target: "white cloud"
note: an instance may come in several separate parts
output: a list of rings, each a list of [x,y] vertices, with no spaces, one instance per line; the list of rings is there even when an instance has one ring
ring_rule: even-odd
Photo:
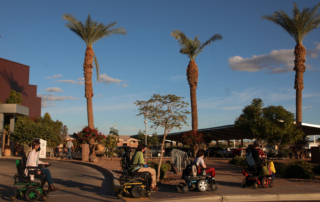
[[[78,78],[78,80],[84,81],[86,79],[82,78]]]
[[[52,104],[56,101],[62,101],[66,99],[74,100],[75,99],[80,99],[80,98],[69,96],[58,96],[51,94],[37,94],[37,96],[42,98],[42,104],[41,102],[42,107],[53,107],[57,105]],[[50,105],[48,104],[49,102],[50,104]]]
[[[60,82],[71,83],[75,84],[76,82],[73,80],[56,80],[56,82]]]
[[[174,82],[177,81],[186,80],[187,76],[186,78],[186,75],[176,75],[178,76],[174,76],[170,77],[170,80]]]
[[[105,74],[101,74],[99,77],[99,82],[104,83],[106,83],[106,85],[110,85],[108,84],[113,83],[120,84],[122,82],[128,82],[126,81],[115,78],[112,78],[108,76]]]
[[[72,84],[84,85],[84,83],[81,78],[79,79],[77,80],[79,81],[71,80],[56,80],[56,82],[73,83]]]
[[[232,91],[229,96],[225,97],[226,98],[216,97],[212,98],[203,100],[198,100],[198,109],[202,110],[203,109],[213,109],[234,110],[239,111],[239,109],[243,109],[245,106],[250,104],[253,99],[257,98],[261,98],[265,104],[265,106],[272,105],[280,105],[276,103],[287,101],[290,100],[295,100],[295,89],[280,88],[276,89],[272,88],[251,88],[240,92]],[[310,98],[315,98],[320,97],[320,93],[303,93],[303,99]],[[235,105],[236,102],[236,107]]]
[[[51,107],[55,107],[57,105],[51,104],[54,102],[50,101],[42,101],[41,106],[43,108]]]
[[[233,106],[231,107],[224,107],[221,109],[228,110],[241,109],[244,107],[242,106]]]
[[[122,88],[127,87],[129,86],[126,84],[124,84],[120,87],[124,87]]]
[[[94,97],[98,98],[103,97],[103,95],[101,94],[100,93],[99,95]]]
[[[51,88],[49,87],[45,89],[45,91],[50,92],[63,92],[63,90],[58,87],[53,87]]]
[[[320,43],[318,42],[314,43],[316,46],[317,44],[316,48],[309,50],[307,50],[307,54],[310,55],[311,58],[317,58],[319,56],[320,50]]]
[[[59,74],[57,75],[46,77],[44,78],[51,79],[53,79],[51,78],[55,79],[59,77],[63,77],[61,76],[63,75]]]
[[[254,55],[250,58],[243,58],[239,56],[230,57],[228,61],[231,68],[236,71],[245,71],[252,72],[264,70],[268,73],[277,73],[292,72],[294,67],[294,60],[295,58],[293,49],[286,49],[282,50],[272,50],[269,54],[263,55]],[[320,43],[316,43],[316,48],[308,50],[307,53],[312,58],[317,58],[320,51]],[[306,68],[309,69],[313,67],[305,62],[305,64]]]

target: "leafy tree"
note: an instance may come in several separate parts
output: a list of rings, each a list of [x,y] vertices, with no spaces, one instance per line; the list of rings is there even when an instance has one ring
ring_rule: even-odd
[[[216,34],[208,40],[205,42],[201,44],[200,40],[199,40],[197,35],[194,40],[190,39],[188,39],[184,33],[178,30],[174,30],[171,34],[176,40],[178,40],[180,47],[181,45],[180,53],[188,55],[190,59],[190,61],[187,70],[187,78],[190,88],[191,105],[192,117],[192,130],[197,131],[198,129],[197,103],[196,92],[198,80],[198,68],[195,62],[195,59],[199,53],[203,51],[204,47],[217,40],[221,40],[222,36],[218,34]]]
[[[297,141],[302,139],[305,135],[298,127],[294,122],[294,114],[286,110],[281,106],[270,106],[263,108],[263,101],[259,98],[252,100],[251,105],[246,106],[242,111],[243,112],[240,116],[238,120],[235,121],[235,126],[240,129],[245,133],[250,135],[254,138],[258,139],[259,141],[263,140],[269,143],[275,142],[275,141],[280,143],[280,148],[290,143],[294,143]]]
[[[110,135],[114,135],[119,136],[119,130],[115,129],[114,127],[110,127],[109,135],[110,133]]]
[[[304,89],[303,80],[303,74],[306,68],[304,64],[305,63],[306,51],[305,47],[302,44],[303,39],[312,31],[317,28],[320,24],[320,14],[317,12],[320,5],[320,2],[312,8],[305,8],[300,12],[296,3],[294,3],[293,14],[292,18],[288,14],[281,10],[275,12],[271,15],[266,15],[262,16],[262,18],[273,22],[279,25],[293,37],[296,42],[296,45],[294,51],[295,58],[294,63],[294,69],[296,72],[294,85],[294,89],[296,89],[296,119],[297,125],[301,126],[302,120],[302,90]]]
[[[156,145],[159,143],[159,139],[157,134],[156,132],[151,135],[152,136],[147,135],[147,145],[149,149],[151,147],[149,146]],[[145,141],[145,137],[146,137],[145,133],[141,132],[141,130],[139,130],[137,139],[140,140],[141,143],[144,143]]]
[[[44,113],[46,114],[42,117],[40,117],[36,118],[35,122],[41,125],[45,125],[51,128],[52,128],[53,132],[54,132],[54,136],[48,141],[55,142],[56,144],[60,144],[61,140],[61,135],[60,137],[61,129],[62,125],[63,127],[63,123],[58,120],[54,121],[52,120],[50,115],[48,114],[50,113]]]
[[[10,137],[13,141],[20,143],[25,143],[29,144],[32,143],[33,139],[36,138],[40,138],[49,141],[53,139],[54,139],[55,135],[53,128],[47,125],[35,122],[28,117],[23,117],[22,115],[17,121],[15,125],[14,132]]]
[[[60,138],[63,140],[65,140],[68,134],[68,127],[65,125],[64,124],[61,128],[60,134]]]
[[[191,146],[194,152],[194,157],[196,157],[196,155],[201,145],[204,141],[204,139],[205,135],[197,131],[192,131],[192,130],[183,134],[181,138],[181,141],[187,145]]]
[[[165,140],[167,135],[173,128],[177,128],[181,129],[183,124],[187,124],[186,120],[187,116],[190,112],[185,109],[188,104],[182,100],[184,98],[178,96],[169,94],[165,95],[154,94],[148,101],[141,101],[137,100],[135,103],[139,108],[139,114],[136,115],[139,116],[143,115],[147,117],[152,123],[151,128],[155,128],[162,127],[164,128],[164,134],[163,141],[161,147],[161,154],[159,162],[158,171],[157,173],[160,173],[160,170],[163,157],[163,148],[165,144]],[[160,174],[157,175],[157,181],[159,181]]]
[[[11,90],[10,92],[10,96],[7,98],[6,103],[9,104],[17,104],[22,105],[22,94],[18,92],[14,91],[16,90]]]
[[[69,14],[64,14],[62,18],[68,21],[66,25],[69,29],[80,37],[86,44],[87,48],[86,48],[84,64],[83,65],[84,69],[85,85],[85,96],[87,100],[87,104],[88,126],[89,128],[94,129],[93,113],[92,101],[93,93],[92,80],[92,76],[93,60],[96,67],[97,75],[97,79],[99,82],[99,67],[98,63],[97,58],[94,52],[93,53],[92,45],[99,40],[107,36],[110,36],[114,34],[126,34],[126,30],[122,28],[112,28],[117,24],[116,22],[106,25],[102,23],[99,23],[91,18],[89,14],[84,24],[76,19],[73,15]]]

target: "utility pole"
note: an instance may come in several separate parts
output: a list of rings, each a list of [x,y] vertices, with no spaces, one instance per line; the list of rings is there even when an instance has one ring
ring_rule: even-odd
[[[148,154],[147,138],[147,116],[150,114],[146,113],[144,114],[145,116],[145,122],[144,120],[145,126],[145,141],[146,149],[145,153]]]

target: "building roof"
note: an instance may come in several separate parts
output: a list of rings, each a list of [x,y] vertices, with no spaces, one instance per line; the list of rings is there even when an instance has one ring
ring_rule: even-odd
[[[138,139],[134,138],[129,135],[119,135],[119,139],[123,139],[121,140],[126,141],[129,139],[131,139],[131,138],[136,140],[139,141]]]
[[[212,140],[216,141],[217,140],[222,140],[243,139],[252,139],[252,135],[245,134],[240,130],[236,128],[235,127],[233,123],[232,125],[228,125],[216,127],[206,128],[202,129],[198,129],[198,132],[200,132],[204,134],[208,137],[209,136]],[[306,135],[315,135],[320,134],[320,125],[309,124],[307,123],[302,123],[302,129]],[[169,140],[180,141],[181,135],[189,131],[180,131],[182,132],[170,133],[167,135],[166,140]],[[162,135],[158,135],[159,139],[163,139],[163,133]],[[134,138],[138,136],[138,134],[136,135],[135,135],[130,136]]]

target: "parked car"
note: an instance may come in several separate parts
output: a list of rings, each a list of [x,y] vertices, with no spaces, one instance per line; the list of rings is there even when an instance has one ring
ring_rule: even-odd
[[[175,149],[173,148],[165,148],[164,155],[165,156],[171,156],[171,153],[172,149]]]
[[[277,155],[278,154],[278,150],[277,149],[276,150],[274,146],[266,145],[262,148],[265,154],[270,154]]]
[[[151,149],[150,149],[152,156],[159,157],[161,156],[161,146],[151,146]],[[163,149],[163,152],[165,152],[165,149]]]
[[[220,151],[221,154],[228,155],[230,154],[232,150],[235,150],[239,148],[227,147],[229,148],[225,148],[221,150]]]
[[[211,147],[207,149],[207,156],[209,153],[209,157],[212,157],[217,155],[219,151],[220,153],[220,151],[224,149],[220,147]]]
[[[241,156],[245,154],[247,148],[237,148],[239,149],[232,150],[230,154],[232,156],[237,156],[235,155]]]

